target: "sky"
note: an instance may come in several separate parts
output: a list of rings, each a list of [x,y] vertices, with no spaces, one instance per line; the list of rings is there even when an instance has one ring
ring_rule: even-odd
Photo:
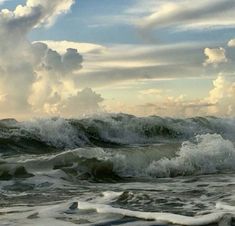
[[[235,115],[235,16],[235,0],[227,0],[103,0],[0,0],[0,118],[9,118],[26,119],[34,117],[48,117],[52,116],[71,117],[83,117],[87,115],[107,113],[117,113],[121,112],[140,116],[157,115],[165,117],[186,117],[205,116],[209,115],[226,117]]]

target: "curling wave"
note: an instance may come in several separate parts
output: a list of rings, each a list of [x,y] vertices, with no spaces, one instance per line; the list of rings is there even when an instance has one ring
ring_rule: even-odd
[[[0,163],[0,179],[5,180],[20,177],[26,178],[39,175],[51,173],[57,171],[63,172],[63,178],[70,181],[79,180],[106,181],[116,181],[131,177],[136,178],[157,178],[196,175],[235,172],[235,148],[232,142],[223,138],[218,134],[206,134],[204,135],[198,135],[189,141],[184,141],[178,151],[176,145],[168,146],[153,146],[149,151],[144,147],[143,149],[133,148],[132,150],[126,149],[117,150],[100,148],[96,147],[92,148],[79,148],[62,152],[57,154],[44,155],[40,156],[25,156],[24,159],[20,158],[19,159],[12,157]]]
[[[80,147],[92,146],[105,147],[114,147],[122,145],[161,143],[168,142],[172,140],[183,141],[197,135],[210,133],[211,134],[219,134],[224,138],[234,141],[235,129],[235,119],[208,117],[200,117],[184,119],[163,118],[155,116],[147,117],[136,117],[131,115],[121,114],[106,114],[108,115],[97,116],[92,118],[76,119],[51,118],[45,119],[35,119],[30,121],[18,122],[13,119],[0,120],[0,152],[3,154],[10,153],[45,153],[53,151],[73,149]]]

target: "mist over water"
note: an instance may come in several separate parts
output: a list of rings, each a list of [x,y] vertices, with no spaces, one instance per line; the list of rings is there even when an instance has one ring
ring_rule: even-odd
[[[200,117],[184,119],[164,118],[154,116],[142,118],[123,114],[108,114],[80,119],[48,118],[19,122],[13,119],[0,120],[0,174],[1,206],[0,213],[4,226],[12,219],[14,225],[42,225],[71,225],[75,224],[90,225],[161,225],[168,225],[172,223],[186,225],[206,225],[224,220],[224,215],[233,214],[233,207],[235,200],[233,193],[235,186],[234,176],[235,172],[235,118]],[[75,201],[74,207],[68,208]],[[12,211],[18,213],[12,215]]]

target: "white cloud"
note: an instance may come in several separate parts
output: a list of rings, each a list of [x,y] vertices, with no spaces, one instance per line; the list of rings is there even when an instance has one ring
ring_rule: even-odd
[[[4,2],[8,0],[0,0],[0,5],[4,3]]]
[[[188,117],[206,115],[229,116],[234,116],[235,112],[235,82],[227,79],[223,75],[219,75],[213,82],[213,88],[209,92],[207,97],[199,99],[195,99],[189,100],[183,95],[176,97],[172,97],[168,96],[164,97],[158,102],[146,103],[141,105],[129,107],[129,110],[136,113],[138,115],[150,115],[171,116],[176,117],[174,116]],[[125,107],[122,108],[125,109]]]
[[[43,40],[41,41],[37,41],[45,44],[50,48],[55,50],[61,54],[64,54],[66,51],[68,47],[79,50],[79,51],[81,54],[94,53],[98,53],[104,51],[105,51],[105,47],[101,45],[90,43],[84,43],[68,41],[63,40],[63,41],[44,40]]]
[[[56,100],[56,98],[59,98],[59,94],[54,96],[54,101],[43,103],[43,109],[46,114],[51,115],[62,115],[65,117],[78,117],[86,115],[91,115],[95,113],[99,113],[103,111],[103,110],[100,104],[102,103],[104,99],[103,99],[100,94],[95,93],[91,88],[86,88],[80,91],[79,91],[74,95],[72,95],[67,98],[63,100]]]
[[[223,75],[219,75],[213,82],[213,89],[209,92],[209,96],[205,99],[209,102],[215,105],[208,110],[212,114],[220,115],[224,116],[233,115],[235,114],[235,105],[234,101],[235,97],[235,82],[230,81],[226,79]]]
[[[69,10],[73,2],[72,0],[28,0],[25,6],[18,6],[14,11],[2,10],[0,16],[0,106],[7,115],[17,116],[21,114],[25,116],[36,114],[60,114],[70,117],[102,111],[103,98],[91,89],[86,87],[108,87],[116,82],[122,84],[126,81],[134,81],[139,84],[138,81],[153,81],[197,77],[205,74],[209,77],[218,69],[202,68],[202,48],[209,46],[205,50],[205,55],[209,58],[205,61],[205,65],[211,64],[216,65],[228,61],[224,48],[213,48],[204,43],[192,43],[161,45],[114,45],[104,46],[88,43],[80,43],[65,41],[46,41],[30,43],[27,37],[31,30],[39,26],[49,26],[61,14]],[[120,105],[119,109],[124,111],[129,108],[130,113],[140,113],[144,111],[165,115],[177,112],[183,115],[189,115],[189,113],[202,112],[209,106],[216,106],[216,112],[221,112],[221,102],[226,103],[226,112],[233,112],[234,106],[231,101],[234,97],[234,86],[223,84],[223,79],[219,79],[214,82],[214,87],[206,99],[188,101],[184,96],[174,97],[169,96],[165,91],[147,88],[139,93],[151,100],[158,96],[157,102],[162,98],[162,102],[143,103],[141,107]],[[181,11],[172,7],[166,6],[162,13],[168,15],[168,11]],[[227,1],[218,1],[214,6],[211,0],[206,0],[215,7],[222,6],[227,9],[222,3]],[[158,1],[159,10],[161,10],[166,1]],[[184,21],[192,21],[183,15],[180,23]],[[163,27],[172,22],[165,20]],[[229,69],[234,72],[234,65]],[[183,0],[179,4],[187,4]],[[207,15],[212,15],[210,10]],[[154,13],[155,8],[150,12]]]
[[[235,105],[234,101],[235,97],[235,82],[231,80],[226,79],[225,75],[219,74],[213,81],[213,86],[206,97],[194,99],[188,99],[186,95],[170,96],[169,93],[164,90],[160,92],[156,91],[156,95],[153,89],[144,90],[144,93],[148,94],[154,97],[150,102],[148,98],[144,99],[141,104],[137,105],[129,103],[128,104],[121,101],[117,102],[116,100],[106,100],[105,103],[107,111],[112,112],[114,111],[119,112],[123,112],[136,115],[143,116],[154,115],[176,117],[183,117],[204,116],[208,115],[227,116],[234,116],[235,112]]]
[[[183,44],[155,45],[114,45],[104,48],[104,51],[96,54],[85,54],[84,57],[86,60],[83,65],[83,69],[79,72],[78,85],[87,86],[91,85],[93,87],[109,86],[110,84],[121,83],[125,81],[145,79],[178,79],[184,77],[197,77],[203,74],[204,70],[202,66],[202,62],[201,49],[204,47],[205,43],[197,44],[199,43],[185,43]],[[207,77],[212,73],[209,71]]]
[[[211,64],[216,65],[222,63],[228,62],[228,59],[226,57],[226,52],[224,48],[220,47],[221,48],[206,48],[204,49],[204,53],[207,58],[204,63],[204,66]]]
[[[73,3],[73,0],[55,0],[51,1],[45,0],[28,0],[24,6],[18,5],[14,11],[3,9],[0,13],[0,107],[5,110],[1,112],[1,117],[24,117],[36,115],[55,114],[66,113],[62,111],[65,109],[68,115],[79,115],[85,112],[84,108],[87,107],[90,114],[91,110],[96,111],[99,107],[99,103],[102,102],[102,98],[97,98],[98,95],[88,88],[80,92],[74,81],[78,71],[82,69],[83,58],[75,47],[67,45],[65,50],[61,53],[47,46],[47,44],[38,42],[30,43],[26,37],[34,27],[51,25],[57,17],[59,15],[68,11]],[[89,101],[85,103],[83,99],[87,97]]]
[[[235,47],[235,39],[232,39],[228,42],[228,46],[231,47]]]
[[[141,90],[139,93],[142,95],[146,96],[151,95],[155,96],[156,95],[157,96],[161,94],[162,94],[163,91],[159,89],[144,89],[146,90]]]
[[[209,93],[208,101],[215,104],[219,102],[219,101],[225,97],[228,90],[227,89],[229,86],[228,82],[225,79],[222,75],[220,75],[213,81],[213,85],[214,87]]]
[[[121,84],[132,81],[139,81],[145,79],[150,81],[155,79],[162,80],[189,78],[197,78],[200,76],[208,77],[220,72],[221,68],[229,66],[231,71],[232,71],[234,67],[232,63],[232,59],[226,64],[220,64],[221,67],[209,68],[211,67],[204,68],[202,65],[204,60],[202,56],[202,50],[205,46],[209,46],[209,53],[210,59],[208,59],[206,64],[210,64],[217,65],[221,63],[227,61],[224,48],[213,48],[214,43],[201,42],[203,43],[196,42],[150,45],[131,45],[121,44],[105,46],[95,45],[88,43],[80,43],[64,41],[46,41],[42,41],[61,54],[65,54],[65,49],[69,46],[76,48],[83,53],[84,60],[82,69],[74,76],[75,84],[81,89],[85,87],[91,87],[96,88],[107,87],[111,84]],[[224,68],[224,72],[228,69]]]
[[[127,104],[120,102],[116,105],[116,101],[112,103],[112,101],[105,101],[107,111],[112,112],[114,111],[119,112],[123,112],[140,116],[144,116],[155,115],[166,117],[189,117],[201,115],[208,115],[208,108],[214,106],[214,104],[210,103],[203,99],[199,99],[189,100],[183,95],[177,97],[169,96],[163,94],[160,98],[156,98],[156,100],[151,102],[143,102],[142,104],[136,105]]]
[[[90,88],[86,88],[76,93],[78,94],[72,96],[68,98],[63,102],[60,104],[62,104],[61,111],[63,115],[71,117],[71,116],[75,116],[88,115],[101,112],[103,111],[100,105],[103,101],[104,100],[101,96],[101,95],[95,92]]]
[[[169,0],[157,2],[156,0],[156,7],[154,7],[152,1],[150,5],[153,10],[149,10],[149,15],[145,16],[138,22],[141,27],[145,29],[159,28],[170,27],[176,27],[181,28],[185,27],[190,28],[208,28],[222,26],[235,26],[235,20],[233,15],[235,7],[235,2],[230,0],[200,0],[193,2],[193,5],[190,1],[184,0],[175,1]],[[146,5],[148,5],[145,0]]]

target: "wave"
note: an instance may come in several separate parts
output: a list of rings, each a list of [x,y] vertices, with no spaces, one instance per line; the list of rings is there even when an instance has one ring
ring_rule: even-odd
[[[234,166],[235,159],[235,148],[232,142],[228,140],[223,139],[221,135],[215,134],[207,134],[205,135],[198,135],[195,137],[194,142],[187,141],[183,143],[176,157],[172,158],[164,158],[157,161],[153,161],[150,165],[147,170],[150,175],[157,177],[170,177],[190,175],[210,174],[217,173],[222,173],[228,171],[235,171],[235,164]]]
[[[0,120],[0,153],[5,154],[10,152],[15,153],[45,153],[60,150],[65,150],[88,146],[109,147],[114,147],[122,145],[161,143],[172,141],[182,141],[201,134],[211,133],[212,134],[217,133],[224,137],[233,141],[235,136],[235,119],[229,118],[200,117],[184,119],[162,118],[157,116],[145,117],[136,117],[131,115],[121,114],[108,114],[90,118],[78,119],[51,118],[43,119],[37,119],[21,122],[11,119]]]
[[[115,208],[110,205],[104,204],[100,204],[89,202],[80,202],[76,202],[78,205],[78,209],[86,210],[95,209],[97,213],[112,214],[118,214],[124,216],[133,217],[137,219],[141,219],[150,221],[149,225],[170,225],[168,224],[175,225],[185,225],[189,226],[194,225],[210,225],[214,223],[218,223],[218,225],[222,225],[224,226],[231,225],[233,214],[234,216],[234,209],[226,212],[218,212],[211,213],[204,215],[200,215],[192,217],[169,213],[159,212],[152,212],[134,211],[126,209],[120,208]],[[137,225],[138,223],[137,221],[130,225]],[[103,224],[106,225],[111,225],[109,224]],[[142,223],[138,225],[143,225]]]
[[[109,182],[134,178],[147,178],[145,179],[185,176],[221,173],[235,172],[235,148],[232,142],[223,138],[218,134],[196,135],[191,141],[184,141],[178,151],[176,145],[168,146],[154,146],[149,150],[145,148],[141,149],[136,148],[119,151],[111,149],[105,149],[96,147],[92,148],[79,148],[62,152],[58,154],[53,154],[40,156],[34,155],[15,158],[15,157],[8,158],[0,163],[0,180],[4,180],[21,177],[25,178],[50,174],[61,177],[66,180],[71,181],[89,180],[102,182],[107,181]],[[53,174],[53,172],[61,172],[57,174]]]
[[[111,200],[108,196],[104,202],[101,200],[96,201],[90,198],[90,201],[84,201],[77,198],[58,203],[49,203],[38,206],[27,205],[15,206],[8,208],[1,208],[2,217],[1,222],[5,225],[9,225],[9,221],[14,222],[10,225],[32,225],[32,220],[34,225],[72,225],[76,224],[100,226],[117,225],[133,225],[131,226],[142,225],[150,226],[153,225],[178,225],[193,226],[197,225],[199,226],[220,225],[226,226],[233,225],[235,216],[234,207],[223,203],[216,203],[213,212],[207,213],[202,215],[188,216],[165,212],[152,212],[136,211],[123,208],[113,207],[111,201],[113,197],[115,201],[115,192],[105,192],[109,196],[111,193]],[[8,213],[15,213],[13,220],[12,219],[12,214]],[[122,195],[119,192],[116,198]]]

